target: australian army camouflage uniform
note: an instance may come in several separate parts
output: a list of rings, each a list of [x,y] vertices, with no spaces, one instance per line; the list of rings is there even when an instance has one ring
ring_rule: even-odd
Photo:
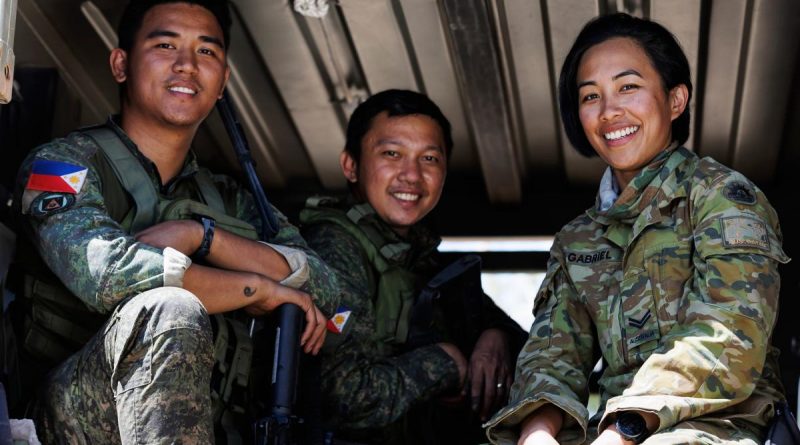
[[[338,272],[343,293],[341,305],[329,326],[333,332],[328,334],[322,360],[322,388],[326,398],[327,413],[335,425],[352,436],[357,429],[361,432],[359,440],[389,440],[381,435],[403,431],[398,424],[410,421],[403,417],[413,405],[427,400],[457,386],[458,371],[454,362],[441,348],[433,344],[410,349],[405,345],[409,328],[409,310],[422,286],[441,266],[437,260],[436,251],[440,239],[420,224],[413,226],[406,238],[402,238],[381,220],[369,204],[324,197],[311,197],[300,215],[301,227],[305,238],[313,249]],[[485,296],[481,308],[483,329],[497,327],[509,332],[509,339],[520,332],[517,325]]]
[[[762,443],[774,402],[782,398],[775,360],[776,351],[768,345],[778,310],[779,280],[777,265],[789,261],[781,248],[781,236],[777,216],[762,192],[741,175],[708,158],[701,159],[683,147],[665,151],[633,179],[619,195],[606,198],[611,182],[610,169],[603,178],[596,206],[566,225],[556,236],[545,279],[534,301],[535,322],[518,361],[516,379],[511,391],[511,403],[488,422],[488,434],[493,443],[516,444],[516,425],[544,403],[551,403],[565,411],[563,429],[556,439],[563,445],[583,443],[595,437],[598,420],[600,432],[608,426],[615,412],[631,409],[655,413],[661,422],[657,432],[648,439],[646,444],[719,443],[705,433],[736,443]],[[588,397],[587,380],[599,348],[606,365],[599,382],[601,394],[600,409],[590,422],[586,406]]]
[[[27,272],[24,295],[17,310],[25,318],[16,329],[22,357],[22,374],[59,365],[40,389],[36,412],[39,434],[49,443],[120,443],[120,437],[148,444],[156,438],[173,437],[196,443],[213,443],[207,415],[233,434],[230,415],[244,409],[252,346],[243,325],[231,314],[213,317],[216,335],[213,341],[211,323],[198,299],[180,287],[184,271],[192,262],[173,248],[160,249],[136,242],[131,235],[164,220],[189,218],[197,214],[214,217],[219,228],[256,240],[261,225],[251,196],[229,178],[200,169],[191,153],[178,176],[163,187],[154,164],[142,156],[112,118],[105,126],[73,133],[36,149],[22,165],[16,201],[23,228],[33,246],[19,246],[20,260]],[[316,302],[323,312],[332,313],[329,296],[338,294],[336,284],[321,261],[307,247],[296,229],[275,209],[281,227],[269,244],[286,258],[293,272],[281,284],[300,288],[322,299]],[[57,170],[75,189],[30,190],[30,176]],[[159,362],[181,357],[175,374],[160,375]],[[171,413],[166,418],[155,413]]]

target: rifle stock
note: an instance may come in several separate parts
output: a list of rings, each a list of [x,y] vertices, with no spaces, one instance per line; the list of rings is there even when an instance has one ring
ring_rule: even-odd
[[[291,426],[296,419],[292,414],[295,402],[295,394],[300,350],[299,343],[303,320],[302,311],[298,306],[291,304],[283,304],[276,311],[277,323],[272,376],[270,387],[272,395],[270,413],[267,417],[258,420],[254,426],[255,443],[261,445],[281,445],[290,443]],[[254,197],[263,226],[261,237],[266,242],[278,232],[278,223],[255,171],[254,164],[245,135],[230,103],[227,90],[217,104],[217,108],[231,140],[239,162],[247,178],[249,188]],[[253,326],[251,322],[251,337],[253,332]]]

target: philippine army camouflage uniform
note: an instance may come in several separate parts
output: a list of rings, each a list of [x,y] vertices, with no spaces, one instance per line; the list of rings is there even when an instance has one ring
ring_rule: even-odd
[[[782,398],[774,351],[769,345],[778,307],[779,283],[778,264],[789,261],[781,248],[781,236],[777,215],[762,192],[741,175],[709,158],[700,159],[684,147],[665,151],[633,179],[607,211],[600,211],[601,202],[565,226],[556,236],[545,279],[534,301],[535,322],[518,360],[516,378],[511,393],[511,403],[487,423],[487,434],[493,443],[515,444],[518,437],[517,425],[537,408],[549,402],[565,411],[563,428],[556,439],[563,445],[587,443],[610,424],[614,413],[630,409],[655,413],[661,426],[644,444],[761,444],[776,401]],[[590,421],[586,406],[588,398],[587,379],[600,352],[606,365],[599,382],[601,394],[600,411]]]
[[[362,436],[374,440],[387,431],[401,431],[414,421],[404,417],[410,408],[456,387],[458,383],[458,372],[455,363],[439,346],[431,345],[411,349],[384,341],[377,336],[376,304],[378,276],[359,241],[337,224],[323,222],[310,223],[301,212],[301,230],[308,243],[338,274],[342,292],[342,306],[353,312],[342,334],[328,334],[327,340],[335,346],[323,349],[322,364],[322,388],[331,422],[340,430],[352,432],[356,430],[370,431]],[[377,230],[385,241],[385,245],[400,245],[409,247],[396,263],[415,275],[417,291],[442,267],[438,259],[437,250],[440,239],[422,225],[414,225],[406,238],[402,238],[380,219],[368,204],[360,204],[360,208],[368,208],[367,216],[370,226]],[[513,335],[521,329],[484,294],[483,328],[497,327]],[[356,203],[351,199],[347,204],[331,198],[330,202],[339,207],[331,210],[343,213]],[[389,429],[381,428],[394,423]],[[461,427],[467,428],[462,419]],[[405,422],[406,427],[397,425]],[[516,347],[521,347],[521,340]]]
[[[79,351],[57,367],[41,385],[36,414],[40,437],[47,443],[213,443],[209,389],[213,359],[211,326],[204,308],[195,296],[180,288],[189,259],[173,249],[160,249],[137,242],[111,215],[124,203],[105,202],[104,193],[109,184],[103,184],[98,169],[104,164],[99,146],[81,131],[36,148],[21,166],[16,198],[23,230],[54,276],[105,324]],[[336,279],[318,256],[309,249],[296,229],[276,210],[281,229],[270,241],[288,261],[293,272],[283,283],[309,292],[323,312],[330,314],[339,302]],[[59,161],[88,168],[85,182],[77,194],[59,194],[54,206],[41,203],[46,193],[22,196],[33,164],[37,160]],[[154,164],[142,156],[112,118],[107,124],[137,157],[162,199],[197,198],[198,192],[193,178],[200,169],[191,153],[178,176],[163,187]],[[259,228],[260,223],[252,197],[228,177],[215,175],[212,179],[225,204],[227,214]],[[28,327],[37,325],[36,309],[28,317]],[[19,339],[25,345],[25,334]]]

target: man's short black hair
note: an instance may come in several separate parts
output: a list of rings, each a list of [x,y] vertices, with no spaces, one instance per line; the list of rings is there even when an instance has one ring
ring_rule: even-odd
[[[620,13],[595,18],[586,24],[576,39],[562,66],[559,82],[559,101],[560,111],[566,134],[574,147],[582,154],[589,157],[597,155],[587,138],[579,118],[578,108],[579,104],[577,81],[577,73],[582,57],[589,48],[610,39],[620,37],[632,39],[643,49],[655,69],[660,75],[663,87],[668,91],[681,84],[685,85],[688,91],[687,105],[691,99],[692,91],[691,75],[688,61],[676,38],[661,24]],[[682,145],[688,138],[690,129],[690,108],[688,104],[681,115],[672,121],[671,139]]]
[[[144,17],[149,10],[157,5],[175,3],[184,3],[196,5],[203,7],[212,13],[218,22],[223,34],[225,48],[228,49],[230,38],[231,17],[227,0],[131,0],[126,7],[121,18],[117,29],[118,47],[129,52],[133,45],[136,34],[141,28]]]
[[[376,93],[358,106],[350,118],[347,129],[345,150],[356,162],[360,161],[362,139],[370,129],[374,118],[383,112],[387,112],[389,117],[413,115],[424,115],[433,119],[440,127],[444,138],[446,158],[449,160],[453,145],[451,125],[439,108],[432,100],[425,95],[417,92],[406,90],[391,89]]]

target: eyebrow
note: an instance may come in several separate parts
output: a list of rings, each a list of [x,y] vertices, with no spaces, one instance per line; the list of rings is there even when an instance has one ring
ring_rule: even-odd
[[[147,34],[145,38],[146,40],[155,38],[160,37],[165,37],[176,38],[180,36],[177,32],[166,30],[155,30]],[[208,36],[202,35],[197,38],[203,42],[213,44],[221,48],[225,47],[224,46],[222,40],[218,38],[213,36]]]
[[[629,69],[612,76],[612,80],[616,80],[622,77],[628,76],[629,75],[633,75],[642,78],[644,77],[637,71],[633,69]],[[585,86],[596,85],[597,82],[589,80],[589,81],[578,82],[577,90]]]
[[[378,140],[375,145],[375,147],[379,147],[383,145],[393,145],[404,146],[404,144],[399,141],[395,139],[389,138],[384,138]],[[442,153],[445,153],[442,147],[435,145],[428,145],[425,149],[430,149],[438,151]]]

